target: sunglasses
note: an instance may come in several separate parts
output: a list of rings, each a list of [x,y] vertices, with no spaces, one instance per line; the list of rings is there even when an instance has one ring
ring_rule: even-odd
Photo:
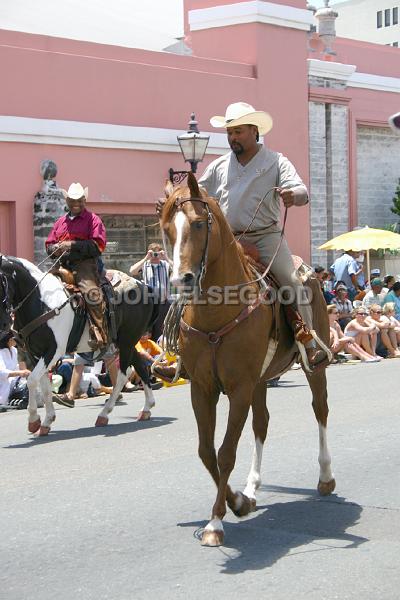
[[[369,313],[363,312],[364,313],[359,312],[355,314],[359,315],[357,316],[367,316],[368,314]]]
[[[376,311],[370,311],[376,314],[382,314],[382,311],[378,310],[379,311],[374,310]]]

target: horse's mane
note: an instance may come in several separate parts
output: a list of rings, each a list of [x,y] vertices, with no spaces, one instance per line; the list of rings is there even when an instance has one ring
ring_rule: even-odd
[[[230,244],[236,246],[238,256],[247,276],[251,279],[254,277],[250,267],[250,264],[240,243],[236,241],[216,199],[208,195],[206,191],[203,188],[199,187],[199,191],[200,197],[206,199],[211,212],[217,221],[221,229],[226,229]],[[163,207],[161,218],[161,228],[170,222],[175,210],[175,202],[177,198],[190,198],[192,194],[189,186],[181,186],[174,188],[173,192],[167,199]]]

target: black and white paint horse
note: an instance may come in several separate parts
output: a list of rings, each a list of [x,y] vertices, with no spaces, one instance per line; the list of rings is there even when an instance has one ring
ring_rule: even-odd
[[[52,392],[48,372],[67,351],[69,337],[73,326],[75,314],[63,285],[58,278],[50,274],[45,274],[34,265],[25,259],[0,255],[0,326],[3,331],[11,327],[11,316],[14,311],[14,329],[20,333],[30,322],[56,308],[56,314],[29,334],[27,338],[27,348],[35,366],[27,380],[29,391],[29,420],[28,429],[32,433],[39,431],[39,435],[47,435],[55,418],[55,412],[52,400]],[[143,365],[135,345],[142,335],[149,330],[157,315],[157,309],[147,287],[143,283],[121,273],[120,281],[114,289],[119,301],[115,303],[117,334],[116,344],[119,350],[119,366],[117,382],[110,397],[106,402],[96,421],[96,426],[104,426],[108,424],[108,416],[113,409],[117,398],[132,372],[133,366],[142,379],[145,393],[145,403],[138,418],[149,418],[151,409],[155,403],[147,370]],[[86,325],[76,350],[78,352],[89,352],[88,339],[88,329]],[[37,393],[42,393],[45,409],[45,417],[42,424],[37,411]]]

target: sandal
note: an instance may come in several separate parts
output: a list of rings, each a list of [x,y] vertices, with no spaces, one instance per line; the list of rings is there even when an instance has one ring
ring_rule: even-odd
[[[57,403],[61,405],[65,406],[69,408],[73,408],[75,405],[75,401],[68,396],[68,394],[59,394],[53,393],[52,396],[52,400]]]

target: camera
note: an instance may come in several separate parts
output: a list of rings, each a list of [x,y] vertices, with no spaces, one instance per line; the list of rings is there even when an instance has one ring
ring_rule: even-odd
[[[153,250],[152,255],[155,259],[156,258],[158,257],[159,253],[160,252],[154,251]]]

